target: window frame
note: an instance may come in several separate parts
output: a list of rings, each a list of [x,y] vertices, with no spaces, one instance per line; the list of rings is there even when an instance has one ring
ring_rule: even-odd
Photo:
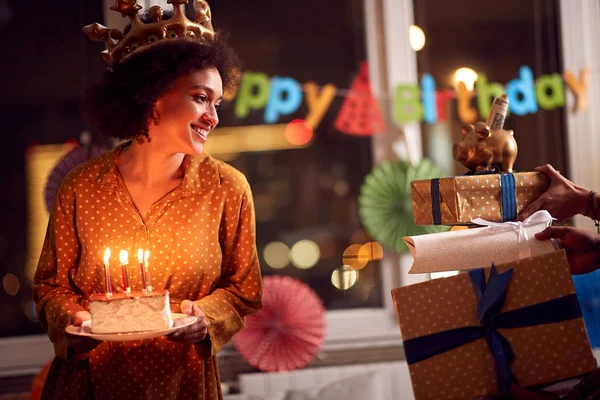
[[[395,287],[410,284],[427,278],[407,274],[412,259],[409,254],[397,255],[387,250],[380,264],[384,304],[383,308],[368,308],[328,311],[326,316],[327,328],[325,350],[401,345],[401,341],[390,291]],[[396,82],[417,82],[416,61],[407,41],[402,39],[413,21],[413,0],[364,0],[367,48],[370,67],[370,77],[373,93],[380,98],[382,93],[390,92]],[[594,60],[600,60],[600,48],[592,46],[590,32],[598,28],[590,23],[583,24],[581,20],[591,22],[596,0],[586,0],[576,7],[569,0],[560,0],[561,8],[560,18],[563,28],[562,42],[564,67],[578,72],[586,61],[589,65],[599,65]],[[0,377],[21,376],[36,373],[53,358],[53,348],[46,334],[0,338]],[[594,131],[594,113],[588,112],[579,114],[567,113],[568,128],[569,160],[573,180],[587,187],[600,187],[600,176],[592,174],[593,169],[581,167],[599,164],[592,152],[579,152],[576,144],[596,142]],[[396,156],[388,134],[373,136],[373,154],[374,164]],[[420,133],[418,123],[401,128],[409,138],[414,153],[420,154]],[[114,27],[123,26],[126,20],[113,12],[107,12],[113,1],[103,0],[108,25]],[[590,110],[600,106],[600,91],[589,90]],[[401,130],[392,123],[392,109],[381,107],[389,128]],[[143,5],[164,4],[164,0],[142,0]],[[568,98],[570,105],[574,99]]]

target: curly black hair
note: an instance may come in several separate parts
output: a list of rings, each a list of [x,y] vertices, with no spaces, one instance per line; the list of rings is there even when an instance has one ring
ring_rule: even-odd
[[[87,124],[96,129],[100,134],[121,139],[136,139],[141,143],[150,139],[148,132],[149,123],[153,120],[154,106],[157,100],[169,90],[180,76],[209,67],[215,67],[221,76],[224,92],[229,93],[236,88],[239,82],[241,66],[238,56],[221,33],[217,33],[212,41],[208,42],[191,39],[164,40],[132,56],[128,60],[107,68],[100,82],[90,87],[83,96],[82,113]]]

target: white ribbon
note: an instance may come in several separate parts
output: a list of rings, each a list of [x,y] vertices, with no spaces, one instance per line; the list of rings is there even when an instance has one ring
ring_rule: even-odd
[[[548,211],[544,210],[539,210],[531,215],[526,219],[524,221],[506,222],[501,223],[488,221],[481,218],[472,219],[471,222],[478,225],[488,226],[485,229],[486,233],[493,233],[491,234],[510,231],[516,231],[518,235],[519,259],[522,259],[531,257],[531,249],[529,245],[527,233],[524,228],[530,226],[541,224],[545,224],[548,226],[554,219]]]

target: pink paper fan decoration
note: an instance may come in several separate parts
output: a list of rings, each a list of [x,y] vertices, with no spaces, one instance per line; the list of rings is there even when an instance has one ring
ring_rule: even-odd
[[[44,193],[44,201],[47,211],[51,211],[56,193],[60,184],[70,171],[79,165],[101,154],[108,150],[100,146],[93,145],[88,147],[77,147],[62,157],[51,172],[46,183]]]
[[[233,342],[240,355],[253,366],[263,371],[288,371],[301,368],[312,361],[324,343],[325,333],[325,309],[319,297],[309,286],[294,278],[286,276],[266,276],[263,280],[263,308],[257,313],[246,317],[246,328],[233,337]]]

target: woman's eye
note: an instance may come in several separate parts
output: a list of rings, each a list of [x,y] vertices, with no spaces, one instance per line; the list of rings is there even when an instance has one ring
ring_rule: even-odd
[[[194,98],[197,102],[202,103],[206,101],[206,96],[204,95],[198,95],[194,96]]]
[[[215,104],[215,106],[214,106],[217,111],[221,109],[221,104]]]

